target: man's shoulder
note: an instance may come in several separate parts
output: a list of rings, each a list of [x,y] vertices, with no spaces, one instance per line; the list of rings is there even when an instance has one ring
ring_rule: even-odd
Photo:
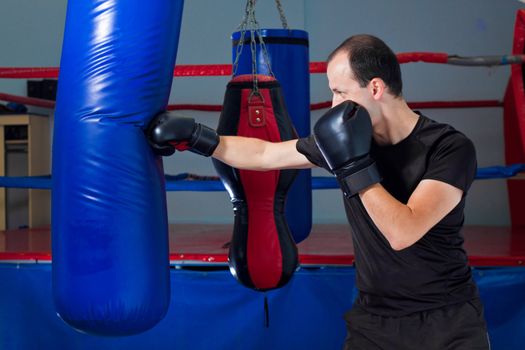
[[[420,141],[430,147],[435,146],[438,144],[449,144],[453,143],[457,144],[472,145],[472,141],[462,132],[456,129],[450,124],[438,122],[424,115],[420,114],[420,126],[417,131],[416,136]]]

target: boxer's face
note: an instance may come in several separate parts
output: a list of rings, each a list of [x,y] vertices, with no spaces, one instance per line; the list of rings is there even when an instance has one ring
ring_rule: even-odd
[[[327,74],[329,87],[333,94],[332,101],[332,107],[337,105],[346,100],[351,100],[366,108],[370,100],[370,95],[367,87],[361,87],[358,81],[354,79],[354,75],[349,64],[347,52],[341,51],[334,56],[327,66]]]

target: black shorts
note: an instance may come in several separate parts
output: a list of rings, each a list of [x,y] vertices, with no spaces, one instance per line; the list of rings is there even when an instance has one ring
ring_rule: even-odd
[[[399,317],[381,316],[368,313],[358,306],[354,306],[345,316],[348,334],[344,346],[344,350],[429,350],[457,350],[461,349],[470,350],[490,350],[486,324],[483,314],[483,306],[478,298],[468,302]]]

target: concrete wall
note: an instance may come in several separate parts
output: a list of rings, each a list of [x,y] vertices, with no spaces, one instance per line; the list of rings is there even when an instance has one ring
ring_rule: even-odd
[[[282,0],[290,28],[308,30],[310,37],[310,61],[322,61],[343,40],[352,34],[367,33],[379,36],[397,52],[430,51],[468,56],[481,55],[501,55],[510,53],[516,11],[524,5],[518,1],[484,0],[400,0],[348,1]],[[44,1],[3,0],[0,6],[2,17],[0,28],[3,38],[0,53],[0,66],[59,66],[66,4],[65,0]],[[482,68],[412,63],[402,65],[405,98],[410,101],[502,99],[509,74],[509,67]],[[177,64],[206,64],[231,63],[231,33],[235,31],[244,13],[245,1],[187,0],[185,4]],[[502,108],[486,108],[482,109],[431,110],[422,111],[428,116],[439,121],[448,122],[472,138],[477,148],[479,166],[501,165],[504,161],[503,149]],[[170,222],[228,223],[232,221],[231,205],[227,193],[169,192],[168,197]],[[509,223],[506,188],[504,180],[485,180],[475,182],[468,198],[466,219],[468,224],[505,225]],[[221,104],[228,77],[175,78],[169,103]],[[346,222],[340,192],[336,190],[314,191],[313,219],[318,223],[335,223]],[[172,174],[187,172],[214,176],[214,170],[209,159],[185,152],[164,160],[166,173]],[[280,20],[273,1],[258,1],[256,15],[262,28],[280,28]],[[311,76],[311,102],[331,100],[325,75],[317,74]],[[25,80],[1,79],[0,92],[24,95],[25,91]],[[218,114],[187,111],[182,114],[191,115],[213,127],[217,124]],[[312,126],[322,112],[312,112]],[[327,175],[323,170],[314,170],[313,175]],[[50,112],[35,108],[36,112]]]

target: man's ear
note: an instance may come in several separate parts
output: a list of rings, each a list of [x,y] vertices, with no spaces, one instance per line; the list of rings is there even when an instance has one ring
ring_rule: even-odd
[[[368,87],[373,99],[376,100],[380,99],[385,92],[386,88],[386,85],[382,79],[378,78],[374,78],[369,82]]]

